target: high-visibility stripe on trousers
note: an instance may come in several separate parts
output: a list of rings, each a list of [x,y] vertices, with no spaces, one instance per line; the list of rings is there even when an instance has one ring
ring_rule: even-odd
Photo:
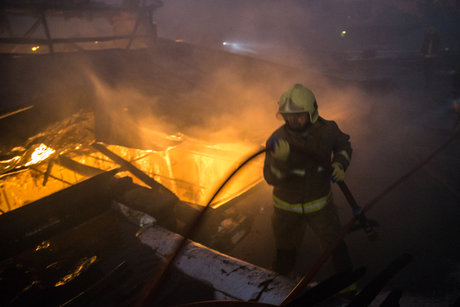
[[[327,195],[318,199],[305,203],[301,203],[291,204],[280,199],[273,194],[274,206],[280,209],[297,213],[302,214],[315,212],[320,210],[325,207],[327,203],[331,201],[332,195],[332,190]]]

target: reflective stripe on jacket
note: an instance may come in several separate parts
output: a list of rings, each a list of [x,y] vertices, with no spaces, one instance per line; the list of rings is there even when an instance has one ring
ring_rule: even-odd
[[[318,211],[325,207],[331,200],[332,196],[332,190],[327,195],[318,199],[305,203],[301,203],[291,204],[280,199],[273,194],[274,206],[283,210],[297,213],[302,214],[310,213]]]
[[[287,161],[281,161],[274,158],[271,150],[266,152],[264,164],[264,177],[267,183],[273,187],[273,194],[280,199],[289,204],[296,204],[314,201],[328,194],[331,189],[331,180],[330,175],[316,160],[316,156],[321,161],[325,161],[326,164],[336,162],[340,163],[346,171],[352,156],[352,150],[349,136],[341,131],[335,122],[326,120],[320,117],[317,122],[301,132],[291,130],[285,124],[274,132],[267,141],[266,145],[268,149],[278,140],[282,139],[288,141],[291,147],[305,148],[312,153],[315,158],[301,151],[294,150],[290,151]]]

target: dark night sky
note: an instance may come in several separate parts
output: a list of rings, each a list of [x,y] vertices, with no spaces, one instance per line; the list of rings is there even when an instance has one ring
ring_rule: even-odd
[[[441,33],[443,47],[459,49],[460,20],[453,10],[447,10],[436,16],[431,9],[430,17],[417,6],[417,1],[363,1],[351,0],[307,1],[253,0],[249,1],[207,0],[188,1],[184,0],[165,0],[163,6],[156,13],[154,17],[160,36],[172,39],[181,39],[190,42],[220,49],[224,41],[238,43],[237,49],[228,44],[225,49],[246,54],[273,57],[272,53],[290,50],[290,54],[305,53],[312,55],[354,50],[391,50],[418,51],[426,28],[431,24],[435,24]],[[347,35],[340,35],[345,30]]]
[[[416,39],[427,25],[433,21],[446,32],[446,27],[453,26],[448,20],[427,18],[420,13],[413,1],[378,2],[374,1],[306,1],[255,0],[249,1],[203,0],[190,1],[166,0],[155,16],[160,36],[212,45],[227,40],[249,41],[257,43],[289,44],[311,49],[318,48],[355,48],[412,49],[418,47]],[[348,35],[345,40],[339,35],[343,29],[348,30]]]

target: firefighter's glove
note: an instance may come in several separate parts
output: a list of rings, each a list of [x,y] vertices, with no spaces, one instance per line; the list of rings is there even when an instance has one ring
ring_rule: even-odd
[[[340,182],[344,181],[345,173],[343,166],[338,162],[333,162],[331,165],[333,170],[331,176],[332,181],[335,182]]]
[[[286,140],[282,139],[276,141],[271,154],[273,158],[280,161],[285,162],[287,161],[290,153],[290,149],[289,144]]]

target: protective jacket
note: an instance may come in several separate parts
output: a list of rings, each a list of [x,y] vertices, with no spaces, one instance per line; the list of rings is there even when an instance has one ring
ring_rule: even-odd
[[[288,160],[284,162],[274,159],[271,154],[270,150],[267,151],[264,166],[264,177],[267,183],[274,186],[273,193],[275,204],[278,208],[285,209],[283,206],[310,204],[312,212],[320,209],[329,202],[331,189],[330,182],[330,174],[313,158],[304,153],[291,149]],[[327,163],[339,162],[346,171],[349,166],[352,150],[348,135],[342,132],[334,121],[329,121],[319,117],[318,121],[311,125],[305,130],[301,132],[294,131],[285,124],[279,128],[271,135],[266,144],[267,148],[271,148],[276,140],[283,139],[287,140],[291,148],[298,147],[305,147],[321,160]],[[300,213],[309,213],[303,209],[288,210]]]

